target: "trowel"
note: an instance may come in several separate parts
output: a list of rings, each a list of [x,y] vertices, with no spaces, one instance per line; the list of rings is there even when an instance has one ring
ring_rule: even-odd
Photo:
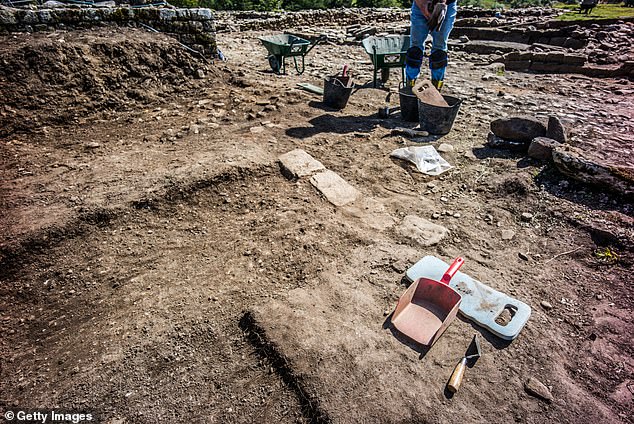
[[[477,333],[473,338],[471,343],[465,353],[465,355],[462,359],[456,366],[447,384],[447,389],[452,393],[457,392],[461,384],[467,364],[471,367],[475,364],[481,355],[480,343]]]

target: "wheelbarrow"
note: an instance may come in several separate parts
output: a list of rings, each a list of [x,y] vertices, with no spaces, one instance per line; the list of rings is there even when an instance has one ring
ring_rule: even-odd
[[[267,50],[269,64],[274,72],[278,74],[285,74],[285,57],[293,57],[294,64],[296,72],[300,75],[304,72],[305,66],[304,58],[314,47],[327,38],[325,35],[321,35],[312,45],[308,40],[289,34],[279,34],[275,35],[259,37],[259,39]],[[301,69],[296,59],[301,56]]]
[[[457,272],[464,262],[464,258],[457,258],[450,266],[440,281],[427,278],[420,278],[413,282],[399,300],[391,319],[392,323],[396,329],[413,340],[425,346],[431,347],[456,317],[462,298],[458,292],[449,286],[449,282]]]
[[[376,37],[374,36],[368,37],[363,40],[362,44],[366,52],[371,58],[373,66],[373,86],[377,88],[377,78],[379,71],[381,74],[381,80],[384,84],[389,78],[389,73],[391,68],[401,68],[401,80],[405,80],[404,70],[406,53],[410,46],[410,37],[407,35],[396,36]]]

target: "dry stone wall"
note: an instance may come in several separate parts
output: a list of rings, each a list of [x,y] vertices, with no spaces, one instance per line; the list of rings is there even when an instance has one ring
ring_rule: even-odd
[[[209,9],[200,8],[194,9],[183,9],[164,7],[158,8],[154,7],[134,8],[125,6],[121,7],[69,7],[45,9],[22,9],[0,6],[0,33],[15,32],[25,32],[82,29],[107,25],[127,26],[142,23],[152,28],[165,33],[174,37],[182,43],[207,55],[216,54],[215,24],[213,12]]]

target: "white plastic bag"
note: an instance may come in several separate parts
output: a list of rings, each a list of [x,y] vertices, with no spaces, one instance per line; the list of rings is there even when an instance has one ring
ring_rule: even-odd
[[[436,176],[452,168],[450,164],[441,157],[434,147],[430,145],[424,146],[411,146],[394,150],[389,156],[406,160],[414,163],[420,172],[429,175]]]

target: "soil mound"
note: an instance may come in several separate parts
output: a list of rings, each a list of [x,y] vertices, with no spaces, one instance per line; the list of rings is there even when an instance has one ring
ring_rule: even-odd
[[[121,111],[164,98],[175,92],[181,92],[190,88],[192,79],[206,77],[218,81],[218,72],[166,35],[149,33],[142,30],[116,28],[84,31],[25,34],[2,37],[0,44],[0,107],[0,138],[15,132],[29,131],[38,126],[68,122],[96,111],[111,110]]]

